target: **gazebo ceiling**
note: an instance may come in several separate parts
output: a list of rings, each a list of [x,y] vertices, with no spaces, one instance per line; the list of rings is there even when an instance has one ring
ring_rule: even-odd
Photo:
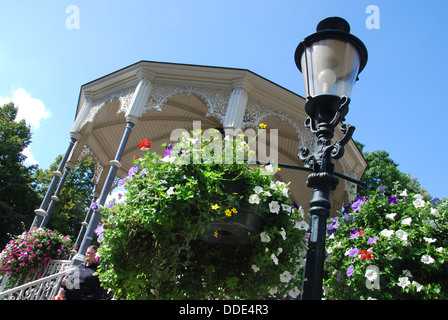
[[[72,153],[73,163],[87,154],[97,160],[97,188],[101,189],[110,166],[110,161],[115,157],[126,127],[126,123],[131,117],[135,123],[124,150],[117,173],[117,178],[124,178],[132,164],[132,158],[142,156],[143,152],[138,148],[140,140],[147,139],[152,141],[152,150],[162,154],[165,150],[160,144],[170,142],[171,133],[176,129],[192,130],[194,121],[200,121],[201,129],[216,128],[254,128],[262,122],[267,125],[269,143],[269,130],[278,129],[278,162],[300,166],[303,165],[297,156],[300,147],[307,146],[313,149],[314,137],[303,125],[306,117],[304,110],[305,99],[247,70],[142,61],[82,86],[72,133],[78,136],[78,141]],[[306,210],[312,195],[312,190],[305,186],[308,172],[283,168],[277,174],[278,179],[291,184],[292,199]],[[364,171],[366,164],[355,144],[351,141],[346,147],[346,155],[336,162],[336,170],[359,180]],[[341,180],[338,187],[333,193],[333,216],[348,198],[349,184]],[[138,96],[139,84],[144,80],[150,92],[142,98],[139,112],[135,111]]]

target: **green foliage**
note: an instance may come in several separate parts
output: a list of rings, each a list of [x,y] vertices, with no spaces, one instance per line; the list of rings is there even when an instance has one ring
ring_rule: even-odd
[[[328,258],[326,265],[327,277],[324,284],[327,299],[448,299],[448,281],[446,277],[448,270],[448,215],[447,198],[443,202],[437,199],[430,201],[419,194],[411,194],[406,191],[401,193],[394,188],[394,196],[386,196],[379,190],[357,200],[338,217],[330,220],[327,229],[328,234],[327,243]]]
[[[178,162],[186,152],[185,144],[179,143],[183,148],[168,149],[165,158],[149,151],[134,163],[126,179],[126,199],[111,209],[104,209],[103,225],[98,230],[101,243],[99,250],[102,264],[98,273],[103,286],[112,289],[117,298],[124,299],[237,299],[275,298],[281,295],[295,298],[300,294],[306,228],[300,212],[289,202],[287,185],[273,179],[272,168],[250,166],[245,163],[219,164],[207,161],[191,164]],[[223,236],[213,223],[227,221],[232,216],[242,214],[244,204],[266,215],[263,232],[259,234],[249,234],[249,243],[237,244],[223,244],[219,238]],[[241,192],[226,192],[225,183],[235,180],[242,188]],[[203,139],[200,150],[204,151],[215,140]],[[192,150],[197,141],[183,139]]]
[[[94,173],[94,162],[90,157],[86,157],[84,160],[71,170],[59,195],[59,201],[53,209],[51,217],[47,226],[48,228],[57,230],[62,233],[76,237],[79,231],[80,224],[83,220],[91,202],[91,194],[94,187],[93,177]],[[36,190],[40,195],[42,199],[44,197],[54,175],[53,172],[56,171],[63,156],[59,155],[47,170],[37,169],[34,178],[36,182]]]
[[[31,141],[31,135],[30,130],[23,119],[16,123],[17,109],[12,102],[0,107],[0,247],[2,247],[8,242],[10,238],[9,234],[17,234],[23,232],[23,224],[30,224],[34,216],[33,210],[37,207],[40,201],[38,194],[34,190],[34,185],[32,177],[36,169],[35,166],[26,167],[23,163],[26,158],[22,153],[23,149],[27,147]]]
[[[370,185],[376,188],[381,186],[390,192],[394,188],[394,184],[398,181],[402,188],[407,190],[412,193],[419,193],[429,197],[428,192],[420,186],[420,184],[417,178],[412,178],[407,174],[400,171],[396,162],[391,159],[389,153],[383,150],[379,150],[371,152],[367,152],[363,151],[364,146],[362,143],[356,142],[356,144],[361,151],[367,163],[367,167],[361,179],[361,181]],[[365,195],[369,192],[360,188],[357,195],[361,196]]]

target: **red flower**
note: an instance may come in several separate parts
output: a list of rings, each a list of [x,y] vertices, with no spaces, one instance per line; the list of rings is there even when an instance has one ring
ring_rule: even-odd
[[[371,259],[373,259],[373,254],[372,256],[370,249],[369,251],[363,250],[364,251],[360,251],[361,258],[364,260]]]
[[[148,141],[146,138],[145,140],[141,140],[139,144],[139,149],[148,148],[148,150],[151,146],[152,141]]]

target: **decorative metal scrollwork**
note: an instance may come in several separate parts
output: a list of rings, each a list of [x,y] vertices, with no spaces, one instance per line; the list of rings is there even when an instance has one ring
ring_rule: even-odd
[[[345,151],[344,147],[350,140],[356,127],[346,124],[342,124],[340,128],[343,137],[341,140],[331,143],[334,130],[344,118],[348,111],[348,105],[351,100],[347,97],[342,97],[337,103],[339,104],[331,120],[329,121],[321,121],[325,118],[319,114],[325,109],[319,104],[321,102],[311,102],[310,112],[304,124],[312,133],[316,134],[318,138],[316,148],[316,150],[313,154],[308,147],[304,147],[299,151],[298,158],[304,162],[304,167],[313,168],[316,173],[318,171],[323,159],[331,160],[329,158],[338,159],[343,156]],[[316,125],[316,118],[322,120]],[[326,107],[325,112],[328,112],[329,107]]]

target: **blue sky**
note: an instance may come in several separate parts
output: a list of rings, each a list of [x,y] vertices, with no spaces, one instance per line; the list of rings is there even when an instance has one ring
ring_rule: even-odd
[[[318,22],[327,16],[341,16],[350,23],[352,32],[364,42],[369,52],[369,61],[352,93],[352,101],[346,121],[357,127],[353,138],[365,144],[367,151],[386,150],[399,165],[400,170],[417,178],[433,197],[448,197],[447,143],[445,138],[448,104],[444,99],[448,86],[448,37],[445,30],[445,21],[448,14],[448,0],[312,0],[132,0],[128,1],[70,0],[32,0],[4,1],[0,3],[2,26],[0,30],[0,103],[13,99],[19,106],[19,113],[31,124],[33,136],[30,148],[27,152],[29,159],[45,169],[67,148],[81,85],[141,60],[195,64],[248,69],[304,97],[302,76],[294,64],[294,52],[301,39],[314,32]],[[368,5],[375,5],[379,10],[379,29],[368,29],[366,23],[372,12],[366,12]],[[74,11],[65,12],[71,4],[79,8],[79,29],[67,29],[66,22]]]

